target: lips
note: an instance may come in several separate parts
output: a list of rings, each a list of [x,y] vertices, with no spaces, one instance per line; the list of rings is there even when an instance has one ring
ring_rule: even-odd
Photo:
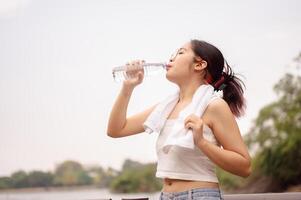
[[[166,67],[167,71],[168,70],[172,67],[170,64],[167,64]]]

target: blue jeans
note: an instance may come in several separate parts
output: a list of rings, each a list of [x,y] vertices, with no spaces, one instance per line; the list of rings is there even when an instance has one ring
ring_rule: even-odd
[[[180,192],[160,192],[160,200],[223,200],[222,193],[219,188],[194,188],[196,189],[191,189],[186,191]]]

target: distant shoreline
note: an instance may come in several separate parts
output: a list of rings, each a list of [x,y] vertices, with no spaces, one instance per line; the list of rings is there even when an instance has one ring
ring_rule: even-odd
[[[23,193],[42,192],[58,192],[63,191],[61,192],[67,191],[86,190],[109,190],[109,188],[101,188],[94,185],[87,185],[85,186],[63,186],[53,187],[55,186],[47,187],[43,187],[23,188],[16,188],[4,189],[0,189],[0,194],[9,193]],[[301,192],[301,184],[300,184],[289,187],[287,190],[281,192]],[[249,192],[242,191],[238,189],[239,190],[231,190],[229,191],[223,190],[224,194],[228,194],[247,193],[251,193]]]
[[[68,191],[81,190],[98,189],[100,190],[105,189],[109,189],[107,188],[100,188],[96,186],[92,185],[87,185],[89,186],[66,186],[52,187],[54,186],[48,187],[41,187],[23,188],[14,188],[4,189],[0,189],[0,194],[3,193],[9,193],[11,192],[16,193],[33,192],[49,192],[56,191],[54,192],[63,191]]]

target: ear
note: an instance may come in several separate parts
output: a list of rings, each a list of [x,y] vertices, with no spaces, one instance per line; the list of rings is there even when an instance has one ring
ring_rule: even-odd
[[[204,60],[201,61],[197,63],[196,62],[195,68],[196,70],[200,71],[206,68],[207,66],[207,62]]]

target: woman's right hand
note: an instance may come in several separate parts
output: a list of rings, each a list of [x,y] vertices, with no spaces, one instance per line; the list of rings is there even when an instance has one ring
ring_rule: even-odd
[[[126,63],[126,80],[123,81],[124,86],[128,87],[133,88],[142,83],[143,82],[144,74],[144,69],[142,65],[142,64],[146,62],[142,60],[137,60],[133,61]]]

